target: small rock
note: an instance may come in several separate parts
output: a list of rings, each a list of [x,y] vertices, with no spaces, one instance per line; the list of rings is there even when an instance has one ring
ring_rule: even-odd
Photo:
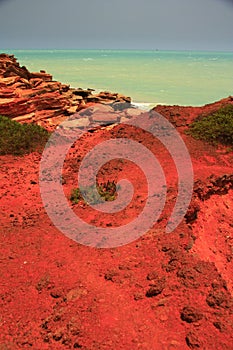
[[[184,307],[181,313],[181,319],[186,322],[189,323],[196,322],[202,319],[203,317],[203,315],[196,309],[192,307]]]
[[[44,274],[38,282],[36,286],[36,289],[39,291],[37,292],[41,292],[44,289],[48,289],[50,284],[50,275],[46,273],[47,274]]]
[[[105,275],[105,277],[104,275],[105,280],[114,282],[117,275],[118,277],[119,273],[117,271],[113,270],[109,270]]]
[[[224,330],[224,327],[222,323],[217,321],[212,323],[214,324],[213,325],[221,332]]]
[[[158,283],[158,284],[153,286],[148,289],[146,293],[146,297],[153,297],[158,295],[161,294],[164,288],[164,283]]]
[[[64,334],[64,332],[63,328],[62,328],[55,330],[55,332],[53,334],[53,339],[56,341],[60,341],[62,338]]]
[[[81,288],[76,288],[78,289],[73,289],[68,292],[66,296],[66,301],[69,301],[78,299],[83,296],[87,294],[87,291],[85,289]]]
[[[131,104],[127,102],[114,102],[112,105],[113,109],[116,111],[118,111],[129,110],[131,106]]]
[[[84,98],[87,98],[90,94],[91,96],[91,91],[87,90],[84,90],[80,88],[79,88],[73,91],[74,96],[75,95],[80,96]]]
[[[162,313],[159,318],[161,322],[164,322],[168,320],[168,315],[166,313]]]
[[[93,102],[98,103],[96,102],[101,102],[101,99],[99,97],[95,96],[88,96],[86,99],[87,102]]]
[[[142,300],[144,297],[143,293],[137,292],[134,294],[134,300],[139,301],[137,300]]]
[[[51,296],[52,297],[56,299],[61,297],[62,295],[62,291],[58,289],[53,289],[55,290],[52,290],[50,294]]]
[[[189,332],[186,337],[185,339],[187,344],[191,349],[195,349],[200,348],[200,343],[198,338],[196,334],[192,332]]]
[[[155,271],[151,272],[147,275],[147,280],[154,280],[158,278],[158,273]]]

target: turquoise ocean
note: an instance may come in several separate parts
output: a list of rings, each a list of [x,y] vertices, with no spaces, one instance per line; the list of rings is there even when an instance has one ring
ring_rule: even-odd
[[[145,51],[123,50],[0,50],[4,52],[14,54],[22,65],[26,66],[30,71],[38,71],[43,69],[52,74],[54,79],[70,85],[71,87],[94,88],[97,92],[104,91],[118,92],[132,97],[133,102],[149,106],[160,104],[173,104],[197,106],[210,103],[233,94],[233,52],[175,51]]]

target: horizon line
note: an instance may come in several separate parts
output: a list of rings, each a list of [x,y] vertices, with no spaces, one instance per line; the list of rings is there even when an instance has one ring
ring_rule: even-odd
[[[128,48],[78,48],[5,48],[0,50],[3,52],[4,50],[9,51],[11,50],[16,51],[21,51],[19,50],[26,51],[46,51],[50,50],[55,51],[141,51],[160,52],[168,51],[173,52],[202,52],[222,52],[233,53],[233,49],[221,49],[223,50],[217,49],[160,49],[158,48],[154,49]]]

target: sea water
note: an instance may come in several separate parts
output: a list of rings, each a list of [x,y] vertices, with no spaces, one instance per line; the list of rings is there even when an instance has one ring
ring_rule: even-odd
[[[26,66],[30,71],[38,71],[42,69],[52,74],[54,79],[70,85],[71,87],[92,88],[98,92],[105,91],[118,92],[131,97],[134,102],[144,106],[150,106],[158,104],[173,104],[197,106],[210,103],[233,94],[233,53],[229,52],[177,51],[155,51],[117,50],[0,50],[4,52],[14,54],[22,65]]]

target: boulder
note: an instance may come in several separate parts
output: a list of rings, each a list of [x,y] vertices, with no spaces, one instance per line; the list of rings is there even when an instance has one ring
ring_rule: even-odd
[[[80,118],[78,119],[68,120],[62,123],[62,128],[67,129],[78,128],[83,129],[88,127],[90,123],[89,119],[87,118]]]
[[[121,122],[120,121],[120,116],[116,114],[110,113],[102,113],[96,112],[98,113],[95,113],[91,116],[89,118],[91,122],[97,123],[103,125],[107,125],[117,123]]]
[[[104,91],[106,92],[101,92],[96,96],[99,97],[100,99],[107,100],[105,99],[110,100],[116,100],[117,94],[108,92],[109,91]]]
[[[44,81],[52,81],[52,75],[47,73],[39,72],[33,72],[29,74],[29,78],[38,78],[43,80]]]
[[[97,96],[91,95],[93,96],[88,96],[86,99],[87,102],[95,102],[96,103],[101,102],[101,98]]]
[[[131,106],[131,104],[127,102],[114,102],[112,105],[113,109],[116,111],[121,111],[127,109],[129,109]]]
[[[93,93],[91,91],[90,89],[84,90],[80,88],[77,89],[76,88],[73,92],[74,95],[80,96],[84,98],[86,98]]]
[[[108,113],[114,113],[114,109],[109,105],[97,104],[95,104],[83,110],[79,113],[81,116],[88,115],[86,116],[90,116],[95,113],[103,114]]]
[[[127,117],[131,118],[136,117],[144,113],[145,113],[145,111],[135,108],[129,108],[125,110],[124,109],[124,113],[125,113]]]
[[[69,91],[70,87],[70,85],[65,84],[61,84],[61,90],[62,92],[66,92]]]
[[[125,96],[121,94],[117,94],[116,102],[124,102],[131,103],[131,98],[127,96]]]
[[[67,112],[72,115],[77,111],[77,106],[75,105],[72,106],[67,109]]]

